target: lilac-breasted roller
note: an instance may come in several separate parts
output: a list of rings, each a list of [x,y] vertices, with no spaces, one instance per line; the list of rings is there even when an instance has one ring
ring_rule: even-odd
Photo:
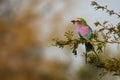
[[[93,32],[91,26],[90,28],[86,21],[82,18],[77,18],[76,20],[72,20],[73,24],[77,23],[75,24],[77,24],[77,32],[79,36],[79,38],[82,38],[86,40],[90,40],[92,37]],[[90,42],[86,42],[85,45],[86,51],[87,53],[91,51],[93,51],[94,48]]]
[[[77,32],[79,36],[79,38],[85,39],[86,40],[90,40],[92,38],[93,32],[92,28],[91,28],[83,18],[78,18],[75,20],[70,21],[74,24],[76,23],[77,25]],[[98,57],[97,53],[95,51],[93,46],[90,42],[86,41],[85,43],[86,55],[86,62],[87,60],[87,53],[91,51],[93,51],[96,55]]]

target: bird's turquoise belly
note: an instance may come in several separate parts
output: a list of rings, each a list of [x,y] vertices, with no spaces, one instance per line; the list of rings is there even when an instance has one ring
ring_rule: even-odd
[[[92,32],[90,32],[90,33],[84,36],[82,36],[86,39],[90,39],[92,35]]]

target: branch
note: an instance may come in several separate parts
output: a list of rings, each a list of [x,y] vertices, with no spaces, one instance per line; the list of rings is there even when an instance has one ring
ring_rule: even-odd
[[[112,41],[98,41],[96,42],[108,43],[115,44],[113,43],[117,44],[120,44],[120,42]]]
[[[97,3],[98,2],[92,1],[91,5],[95,6],[96,11],[98,9],[106,10],[107,13],[109,13],[109,15],[113,15],[114,14],[118,16],[118,18],[120,18],[120,14],[114,11],[115,10],[110,10],[106,7],[108,6],[102,6]]]

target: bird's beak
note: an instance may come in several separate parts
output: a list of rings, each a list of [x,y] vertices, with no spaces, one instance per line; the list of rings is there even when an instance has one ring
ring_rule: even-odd
[[[74,25],[76,21],[74,20],[71,21]]]

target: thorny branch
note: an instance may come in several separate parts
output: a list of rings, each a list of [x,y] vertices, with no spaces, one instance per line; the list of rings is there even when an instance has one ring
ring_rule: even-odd
[[[113,15],[114,14],[118,16],[119,19],[120,17],[120,13],[118,13],[113,10],[110,10],[107,8],[107,4],[106,6],[102,6],[96,2],[94,1],[92,1],[91,5],[95,6],[95,9],[98,10],[99,9],[106,10],[107,13],[109,13],[109,15]]]

